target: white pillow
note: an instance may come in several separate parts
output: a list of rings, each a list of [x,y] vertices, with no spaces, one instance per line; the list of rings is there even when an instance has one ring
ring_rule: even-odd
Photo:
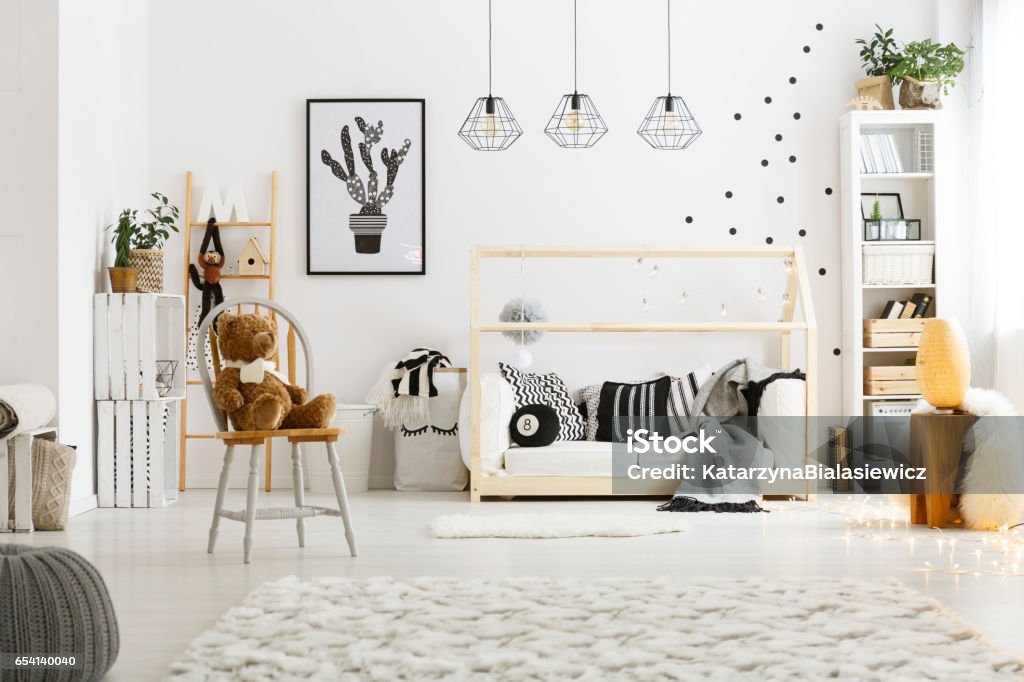
[[[788,378],[775,380],[766,386],[760,401],[757,417],[758,432],[766,447],[774,452],[776,466],[796,467],[804,464],[805,446],[804,439],[805,425],[804,421],[806,386],[804,380]]]
[[[509,424],[515,411],[515,397],[511,385],[500,375],[496,373],[484,374],[481,383],[480,428],[481,437],[480,472],[486,475],[495,475],[504,470],[503,454],[511,445]],[[468,386],[462,396],[459,415],[459,439],[462,458],[467,468],[471,470],[471,390]]]

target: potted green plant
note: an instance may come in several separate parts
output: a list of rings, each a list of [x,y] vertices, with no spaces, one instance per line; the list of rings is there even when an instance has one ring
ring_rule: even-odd
[[[904,46],[900,59],[889,72],[895,83],[900,83],[899,103],[903,109],[942,109],[941,94],[949,95],[949,88],[956,86],[956,77],[963,71],[965,51],[961,49],[952,42],[945,45],[927,39],[909,43]]]
[[[860,57],[867,77],[854,82],[859,95],[874,99],[885,109],[891,110],[895,108],[892,93],[894,82],[890,72],[899,63],[900,55],[893,34],[893,28],[885,29],[876,24],[876,33],[869,39],[859,39],[854,42],[861,46]]]
[[[179,232],[176,223],[179,216],[179,208],[170,204],[166,196],[158,192],[150,194],[157,204],[146,210],[144,215],[146,219],[138,223],[137,228],[133,235],[130,257],[130,266],[136,268],[138,272],[137,291],[149,293],[159,293],[163,292],[164,258],[163,245],[172,232]]]
[[[121,213],[116,224],[108,226],[107,229],[113,229],[112,243],[114,244],[115,256],[114,266],[107,269],[112,293],[135,293],[137,284],[137,269],[130,266],[130,254],[132,237],[137,227],[135,221],[135,212],[129,209],[125,209]]]

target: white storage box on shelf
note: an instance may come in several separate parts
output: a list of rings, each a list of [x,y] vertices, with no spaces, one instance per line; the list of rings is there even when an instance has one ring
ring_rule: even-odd
[[[914,244],[863,244],[863,283],[879,285],[893,284],[930,285],[934,283],[935,244]]]
[[[98,506],[125,508],[163,507],[176,501],[178,464],[177,453],[179,402],[170,400],[97,401],[98,428],[97,435],[97,464]]]
[[[96,294],[94,300],[94,383],[96,400],[137,400],[182,399],[185,394],[185,316],[184,297],[159,294]]]
[[[338,442],[339,459],[348,494],[366,492],[368,487],[373,435],[373,417],[377,408],[369,404],[338,404],[336,410],[336,415],[331,425],[345,430]],[[333,494],[334,491],[328,459],[318,452],[305,455],[304,465],[308,478],[309,492]]]

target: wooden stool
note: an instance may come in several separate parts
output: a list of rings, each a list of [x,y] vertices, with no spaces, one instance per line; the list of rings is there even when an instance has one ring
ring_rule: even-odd
[[[923,493],[911,495],[911,522],[915,524],[926,524],[930,527],[941,528],[946,526],[963,449],[964,436],[978,418],[973,415],[958,412],[951,414],[911,414],[909,446],[910,466],[926,468],[927,476]]]

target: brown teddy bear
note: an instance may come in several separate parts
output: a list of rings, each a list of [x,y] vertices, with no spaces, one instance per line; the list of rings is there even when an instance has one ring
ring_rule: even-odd
[[[225,365],[216,381],[214,389],[214,401],[228,416],[233,427],[239,431],[314,428],[320,428],[328,426],[335,412],[335,396],[328,394],[320,395],[309,401],[305,389],[288,384],[284,376],[274,371],[274,363],[268,360],[274,357],[278,347],[277,325],[275,319],[255,314],[233,314],[225,312],[219,316],[218,325],[219,348]]]

